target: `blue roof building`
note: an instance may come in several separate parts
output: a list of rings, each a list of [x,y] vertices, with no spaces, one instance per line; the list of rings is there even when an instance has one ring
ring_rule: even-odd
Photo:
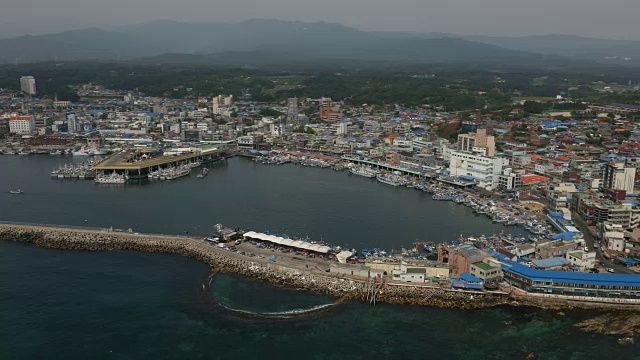
[[[622,298],[640,300],[640,275],[588,273],[567,271],[543,270],[534,269],[508,260],[502,262],[502,268],[505,279],[513,285],[529,292],[566,295],[614,298]]]
[[[562,257],[550,257],[552,258],[542,259],[540,260],[536,259],[532,260],[533,265],[538,268],[541,269],[547,269],[561,267],[569,265],[570,263],[568,260]]]

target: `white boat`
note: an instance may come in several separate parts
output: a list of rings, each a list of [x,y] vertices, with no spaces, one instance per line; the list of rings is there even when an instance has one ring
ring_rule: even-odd
[[[108,153],[108,151],[97,149],[93,149],[91,150],[90,151],[91,155],[107,155]]]
[[[356,175],[372,178],[376,177],[378,173],[377,171],[365,166],[355,166],[350,168],[350,172]]]
[[[80,149],[76,151],[72,151],[72,155],[77,156],[88,156],[93,154],[88,150],[86,149]]]
[[[377,181],[386,184],[393,186],[398,186],[407,184],[406,183],[406,181],[400,176],[392,174],[381,174],[376,176]]]
[[[130,178],[126,175],[120,174],[113,172],[115,173],[107,174],[103,174],[97,175],[94,181],[99,184],[124,184]]]
[[[203,178],[207,176],[209,172],[209,169],[205,167],[201,171],[197,176],[199,178]]]
[[[9,190],[9,193],[12,194],[24,194],[24,191],[20,189],[15,189],[13,190]]]
[[[185,176],[189,175],[191,172],[191,168],[187,166],[188,167],[182,167],[174,169],[170,169],[166,175],[165,173],[164,179],[167,180],[171,180],[179,178]]]

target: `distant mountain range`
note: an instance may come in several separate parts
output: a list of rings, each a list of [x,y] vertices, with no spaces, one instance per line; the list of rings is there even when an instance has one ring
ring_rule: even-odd
[[[406,65],[449,64],[476,66],[555,68],[587,66],[596,62],[617,63],[631,65],[640,64],[640,42],[593,39],[562,35],[534,36],[515,38],[503,37],[465,36],[437,33],[401,33],[367,32],[333,23],[317,22],[299,22],[257,19],[238,23],[186,23],[162,20],[129,27],[119,31],[109,31],[93,28],[36,36],[24,36],[0,40],[0,63],[84,60],[131,60],[162,63],[166,62],[260,67],[265,66],[390,67]]]

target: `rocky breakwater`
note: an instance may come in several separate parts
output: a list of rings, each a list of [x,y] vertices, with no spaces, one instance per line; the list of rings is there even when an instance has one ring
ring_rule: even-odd
[[[104,250],[126,250],[146,252],[171,253],[190,257],[206,263],[218,271],[232,272],[268,281],[275,284],[337,296],[344,296],[345,294],[361,290],[361,283],[306,273],[293,268],[287,268],[277,264],[248,258],[213,246],[200,239],[184,237],[92,230],[0,224],[0,240],[28,242],[43,247],[60,249],[93,251]]]
[[[584,320],[576,324],[575,326],[587,332],[601,334],[622,336],[617,341],[622,345],[633,345],[640,337],[640,315],[636,312],[611,312],[590,319]]]
[[[401,304],[412,304],[428,306],[433,306],[445,308],[473,309],[490,307],[508,304],[512,303],[511,299],[505,294],[470,292],[461,291],[438,287],[428,286],[407,286],[399,284],[392,284],[383,288],[375,300],[383,302]]]
[[[232,272],[266,281],[276,285],[309,291],[338,297],[342,300],[352,299],[371,302],[371,297],[375,297],[375,301],[402,304],[412,304],[461,308],[479,308],[504,304],[510,300],[505,296],[485,293],[469,293],[436,287],[410,286],[403,284],[377,284],[373,290],[371,284],[364,279],[344,278],[322,273],[315,273],[301,268],[287,267],[277,263],[247,257],[218,248],[200,239],[184,237],[107,231],[6,224],[0,224],[0,240],[29,242],[41,247],[74,250],[96,251],[101,250],[128,250],[146,252],[171,253],[191,257],[207,264],[217,271]]]

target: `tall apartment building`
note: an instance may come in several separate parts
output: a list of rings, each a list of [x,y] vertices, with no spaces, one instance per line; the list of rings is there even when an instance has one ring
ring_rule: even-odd
[[[286,118],[288,123],[293,123],[298,121],[298,116],[299,112],[298,105],[298,101],[297,97],[293,97],[295,98],[289,98],[287,104],[287,114]]]
[[[32,76],[24,76],[20,78],[20,87],[21,91],[27,94],[32,96],[36,94],[36,82],[34,77]]]
[[[227,96],[223,95],[218,95],[218,96],[212,98],[212,112],[217,115],[223,114],[222,113],[224,108],[227,108],[233,105],[234,100],[232,95]]]
[[[636,168],[632,167],[627,167],[625,161],[615,159],[617,160],[612,160],[605,165],[602,185],[603,189],[624,190],[628,193],[633,193],[636,173]]]
[[[493,157],[495,154],[495,137],[487,135],[487,129],[479,129],[474,133],[470,133],[458,135],[458,145],[457,147],[458,151],[470,152],[475,154],[489,157]]]
[[[477,133],[462,134],[458,135],[458,142],[456,150],[451,150],[443,149],[443,153],[448,157],[450,175],[455,177],[462,176],[473,178],[479,187],[490,190],[496,189],[499,185],[501,173],[503,175],[503,168],[509,165],[509,161],[505,158],[494,157],[495,153],[495,138],[487,135],[486,129],[479,129]]]

